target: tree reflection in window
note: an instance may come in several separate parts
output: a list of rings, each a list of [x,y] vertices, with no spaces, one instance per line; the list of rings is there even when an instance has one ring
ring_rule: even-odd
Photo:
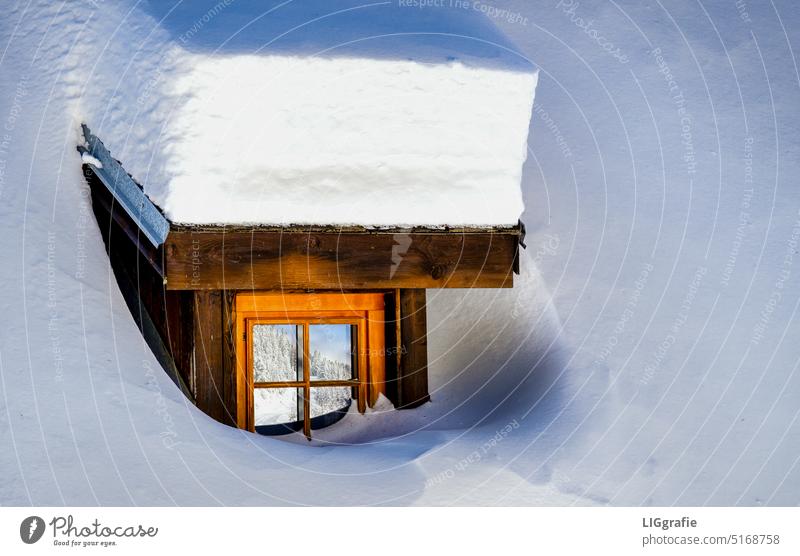
[[[357,380],[357,326],[352,324],[330,323],[314,324],[303,323],[299,324],[254,324],[252,328],[253,380],[253,408],[256,431],[265,434],[279,434],[303,429],[305,398],[307,394],[309,416],[307,429],[318,429],[337,421],[346,413],[356,392],[353,382]],[[308,334],[308,366],[304,360],[304,333]]]

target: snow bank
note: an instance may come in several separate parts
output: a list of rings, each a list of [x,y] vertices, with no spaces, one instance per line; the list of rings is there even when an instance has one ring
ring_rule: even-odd
[[[155,28],[147,44],[159,44],[132,60],[138,82],[127,77],[105,92],[97,81],[98,100],[105,108],[87,107],[85,119],[171,220],[184,223],[355,224],[374,226],[409,225],[515,225],[523,210],[520,186],[537,73],[478,10],[421,9],[394,3],[363,5],[349,0],[274,3],[238,2],[160,4],[147,7]],[[127,95],[115,95],[118,86],[136,89],[135,102]],[[131,128],[148,142],[128,144]],[[115,126],[103,121],[105,111],[114,112]],[[141,118],[139,112],[147,104],[159,104]]]

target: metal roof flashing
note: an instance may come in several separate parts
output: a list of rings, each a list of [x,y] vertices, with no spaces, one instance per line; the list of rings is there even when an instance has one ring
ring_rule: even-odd
[[[134,221],[150,242],[156,247],[160,247],[166,240],[170,227],[170,223],[158,208],[147,196],[142,189],[128,174],[119,162],[111,156],[110,152],[98,137],[92,134],[87,125],[81,124],[87,147],[78,147],[80,153],[87,153],[96,160],[87,162],[92,165],[95,173],[117,201]]]

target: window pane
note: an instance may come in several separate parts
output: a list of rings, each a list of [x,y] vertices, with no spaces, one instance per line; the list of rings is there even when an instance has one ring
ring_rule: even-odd
[[[265,382],[294,381],[303,379],[302,350],[302,326],[292,325],[260,325],[253,325],[252,341],[254,382]]]
[[[320,325],[310,325],[309,330],[310,337],[309,348],[311,361],[310,370],[311,380],[348,380],[355,377],[355,367],[354,362],[356,326],[347,324],[324,324]]]
[[[255,388],[254,393],[255,426],[260,426],[290,423],[300,420],[302,416],[298,409],[298,388]]]
[[[352,398],[352,391],[351,387],[318,387],[311,389],[310,406],[310,410],[312,422],[312,428],[316,429],[327,426],[340,419],[347,411],[350,405]],[[321,418],[327,415],[328,419]]]

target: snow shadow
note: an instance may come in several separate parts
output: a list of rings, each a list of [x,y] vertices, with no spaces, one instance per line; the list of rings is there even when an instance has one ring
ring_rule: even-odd
[[[504,35],[480,11],[443,6],[436,8],[414,8],[395,2],[380,2],[368,3],[351,0],[310,0],[301,2],[234,0],[188,2],[171,0],[167,2],[153,2],[145,4],[144,11],[155,19],[177,45],[196,53],[213,53],[217,55],[272,55],[350,57],[390,60],[412,59],[423,62],[444,62],[466,58],[475,66],[529,69],[531,65],[510,52],[517,51]]]

